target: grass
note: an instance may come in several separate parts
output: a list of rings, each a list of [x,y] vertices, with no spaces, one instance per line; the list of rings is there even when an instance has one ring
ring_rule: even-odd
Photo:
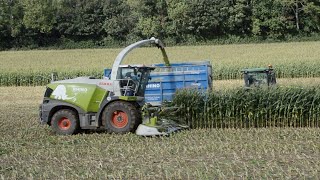
[[[148,138],[140,137],[134,134],[116,135],[101,133],[80,134],[73,136],[57,136],[52,134],[49,127],[38,125],[38,105],[41,101],[44,87],[0,87],[0,179],[7,179],[141,179],[237,179],[241,178],[252,179],[261,178],[298,179],[302,178],[311,179],[320,179],[319,142],[320,133],[319,129],[307,128],[288,128],[232,129],[200,129],[187,131],[175,134],[170,137]]]
[[[302,42],[280,43],[232,45],[202,46],[190,46],[168,47],[167,50],[171,62],[183,62],[199,60],[211,60],[214,70],[215,79],[232,79],[241,77],[240,69],[248,67],[265,67],[271,63],[277,70],[278,77],[320,77],[320,58],[319,53],[320,45],[320,41],[314,42]],[[104,68],[111,67],[117,54],[123,49],[82,49],[80,50],[44,50],[22,51],[6,51],[0,52],[0,72],[5,73],[23,72],[27,74],[32,72],[39,73],[51,72],[53,71],[75,73],[79,71],[84,72],[90,72],[94,71],[102,73]],[[132,51],[122,64],[142,64],[163,63],[162,60],[161,52],[155,48],[141,48]]]

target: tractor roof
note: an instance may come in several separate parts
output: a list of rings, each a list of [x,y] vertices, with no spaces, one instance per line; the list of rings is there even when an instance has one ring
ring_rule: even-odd
[[[132,65],[119,65],[119,67],[136,68],[156,68],[153,66],[147,66],[143,64],[134,64]]]
[[[251,73],[262,72],[266,72],[273,71],[273,69],[271,68],[246,68],[248,69],[244,69],[240,72],[247,73]]]

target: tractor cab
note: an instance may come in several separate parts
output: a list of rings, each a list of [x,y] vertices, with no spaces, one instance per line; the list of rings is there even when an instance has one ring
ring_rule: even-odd
[[[256,87],[267,86],[271,86],[276,84],[276,78],[275,73],[271,65],[267,68],[257,68],[245,69],[241,71],[243,74],[245,85],[245,87],[249,88],[250,87]]]
[[[155,69],[154,67],[150,67],[142,65],[120,65],[119,67],[117,80],[121,81],[120,82],[120,86],[121,94],[124,96],[139,96],[144,97],[146,87],[150,78],[150,72]]]

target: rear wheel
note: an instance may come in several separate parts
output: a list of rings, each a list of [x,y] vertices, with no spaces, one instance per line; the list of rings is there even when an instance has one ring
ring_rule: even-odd
[[[79,129],[79,121],[75,112],[71,110],[67,109],[63,109],[58,111],[53,115],[53,116],[51,120],[51,126],[53,130],[56,134],[64,135],[68,135],[75,134]]]
[[[103,123],[103,124],[108,132],[113,133],[121,133],[134,132],[139,124],[141,123],[141,119],[140,112],[137,107],[136,107],[132,104],[128,102],[122,101],[117,101],[112,103],[111,103],[104,109],[102,117]]]

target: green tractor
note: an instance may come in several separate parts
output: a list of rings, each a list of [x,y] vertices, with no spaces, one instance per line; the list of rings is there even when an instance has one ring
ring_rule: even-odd
[[[133,49],[149,43],[154,44],[161,49],[165,63],[169,65],[169,61],[161,41],[152,37],[151,39],[143,40],[130,45],[121,51],[116,58],[109,78],[99,79],[88,77],[80,77],[73,79],[54,81],[47,85],[42,104],[40,106],[40,122],[43,124],[48,124],[56,134],[67,135],[74,134],[83,129],[103,129],[110,133],[120,133],[135,132],[138,127],[137,134],[146,136],[153,135],[165,135],[176,130],[182,129],[179,125],[173,124],[169,126],[165,125],[171,129],[158,128],[161,126],[160,122],[154,122],[157,118],[148,116],[143,117],[144,114],[150,114],[142,111],[148,111],[144,101],[144,93],[149,80],[149,74],[155,68],[142,65],[120,65],[123,59]]]
[[[269,86],[267,87],[272,86],[276,84],[276,78],[274,70],[270,64],[268,68],[257,68],[245,69],[241,71],[243,74],[245,85],[246,88],[258,87]]]

